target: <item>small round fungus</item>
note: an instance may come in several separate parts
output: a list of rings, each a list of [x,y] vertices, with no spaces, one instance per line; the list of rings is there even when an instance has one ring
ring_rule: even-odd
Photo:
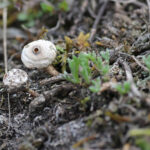
[[[22,61],[24,65],[28,68],[46,68],[50,65],[51,65],[54,60],[56,56],[56,49],[55,45],[51,42],[46,40],[36,40],[38,41],[34,41],[30,43],[25,46],[24,47],[22,51],[21,58]]]
[[[10,89],[8,90],[18,88],[20,87],[27,82],[28,78],[28,76],[26,72],[20,69],[13,69],[11,70],[7,73],[4,75],[3,80],[3,84],[7,87]]]

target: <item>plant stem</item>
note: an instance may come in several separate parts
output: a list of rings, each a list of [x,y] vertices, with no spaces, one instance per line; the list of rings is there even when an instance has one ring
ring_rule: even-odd
[[[5,73],[7,73],[8,69],[7,56],[7,6],[3,8],[3,45],[4,55],[4,59]],[[4,1],[5,3],[5,0]]]

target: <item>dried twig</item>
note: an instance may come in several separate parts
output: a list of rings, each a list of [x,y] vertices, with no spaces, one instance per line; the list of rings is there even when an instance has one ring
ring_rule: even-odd
[[[147,8],[146,4],[136,0],[109,0],[117,3],[127,4],[126,5],[131,3],[132,4],[137,5],[135,6]]]
[[[4,59],[5,73],[7,73],[8,69],[8,63],[7,48],[7,7],[6,5],[3,9],[3,47],[4,55]],[[11,116],[10,107],[10,103],[9,92],[7,96],[8,96],[8,107],[9,113],[8,111],[9,115],[9,125],[7,131],[10,129],[11,125]],[[7,1],[5,0],[2,1],[5,3],[7,3]]]
[[[94,36],[97,30],[97,26],[100,21],[105,10],[108,3],[108,0],[105,0],[105,1],[101,8],[99,9],[98,14],[95,21],[91,30],[90,39],[90,41],[93,41]]]
[[[74,24],[71,29],[71,33],[73,36],[75,32],[77,27],[77,24],[81,21],[84,14],[88,7],[88,0],[84,0],[81,6],[79,15],[78,15],[74,21]]]
[[[83,15],[87,8],[88,4],[88,0],[85,0],[83,3],[81,8],[81,12],[80,12],[78,17],[75,19],[74,23],[77,24],[80,22],[83,16]]]
[[[27,88],[25,88],[25,91],[29,93],[30,95],[34,97],[38,97],[40,94],[37,92],[31,89]]]
[[[121,56],[126,57],[135,61],[137,65],[141,67],[144,71],[148,72],[149,71],[145,66],[141,64],[139,60],[133,55],[127,54],[128,53],[118,52]]]
[[[28,87],[28,85],[22,85],[21,87],[15,88],[10,88],[12,89],[6,88],[6,91],[10,94],[12,94],[22,92],[24,91],[29,93],[31,96],[35,97],[39,96],[39,93],[38,92],[33,90]]]
[[[60,26],[62,22],[62,17],[63,16],[59,15],[58,20],[56,24],[57,25],[52,28],[48,30],[47,35],[48,36],[52,35],[50,34],[53,33],[60,28]]]
[[[96,17],[96,16],[92,9],[90,9],[92,8],[88,6],[88,11],[91,17],[95,19]]]
[[[5,73],[7,73],[8,69],[7,58],[7,7],[4,7],[3,10],[3,43],[4,57]],[[4,0],[4,4],[5,2],[5,0]]]
[[[11,111],[10,102],[10,95],[9,92],[7,98],[8,96],[7,100],[8,98],[8,108],[9,114],[9,118],[8,125],[9,123],[7,131],[9,130],[12,125],[11,120],[11,113],[10,109]]]
[[[62,85],[58,85],[60,86],[56,87],[53,89],[49,91],[45,91],[43,94],[46,99],[51,99],[52,97],[59,96],[63,97],[67,95],[67,94],[73,90],[77,89],[77,87],[72,84],[64,84]]]
[[[127,79],[127,82],[128,80],[131,85],[131,89],[134,95],[137,97],[141,98],[142,96],[140,92],[138,90],[134,82],[133,75],[132,77],[132,72],[128,64],[124,61],[120,59],[120,61],[119,61],[123,66],[124,67]]]
[[[60,82],[66,80],[63,75],[64,74],[59,74],[61,75],[50,77],[52,78],[45,79],[40,81],[40,84],[43,85],[52,84],[58,82]]]
[[[149,15],[149,24],[150,22],[150,0],[147,0],[148,7]]]
[[[138,59],[133,55],[132,58],[144,71],[148,72],[149,71],[148,68],[147,68],[143,65],[142,65]]]

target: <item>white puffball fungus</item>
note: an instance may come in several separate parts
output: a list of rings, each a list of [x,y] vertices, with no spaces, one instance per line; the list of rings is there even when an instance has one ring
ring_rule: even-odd
[[[25,46],[24,47],[22,51],[21,58],[22,61],[24,65],[28,68],[45,68],[52,64],[52,63],[54,60],[56,56],[56,49],[55,45],[51,42],[46,40],[36,40],[38,41],[34,41],[30,43]]]
[[[3,83],[7,88],[8,86],[9,90],[18,88],[20,87],[27,82],[28,78],[28,76],[26,72],[20,69],[13,69],[11,70],[7,73],[4,75],[3,79]]]

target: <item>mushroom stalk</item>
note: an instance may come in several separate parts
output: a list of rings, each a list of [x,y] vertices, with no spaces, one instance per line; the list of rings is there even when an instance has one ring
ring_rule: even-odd
[[[46,69],[47,72],[53,76],[56,76],[60,74],[52,65],[49,65]]]
[[[39,95],[40,94],[35,91],[31,89],[27,88],[24,89],[30,94],[30,95],[34,97],[38,97]]]

